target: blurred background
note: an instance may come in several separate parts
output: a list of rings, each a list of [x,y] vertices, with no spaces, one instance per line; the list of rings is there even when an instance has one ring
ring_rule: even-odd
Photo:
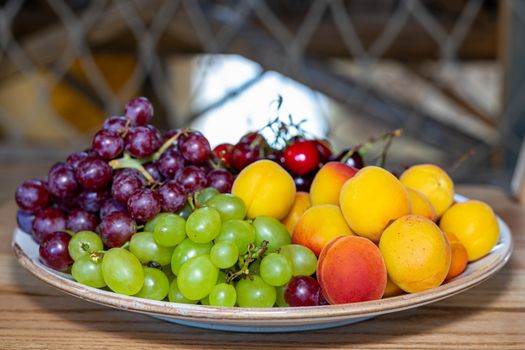
[[[24,178],[45,174],[53,162],[64,158],[72,151],[86,148],[106,117],[122,114],[124,104],[132,97],[143,95],[151,100],[155,109],[154,123],[163,130],[188,125],[203,131],[213,146],[221,142],[235,142],[248,130],[258,129],[277,116],[305,121],[304,128],[314,135],[331,139],[336,149],[366,142],[369,138],[403,127],[403,136],[394,140],[387,163],[399,168],[420,162],[434,162],[448,169],[456,181],[496,185],[510,191],[525,131],[525,0],[232,0],[215,1],[175,0],[0,0],[0,147],[2,188],[13,188]],[[278,112],[275,107],[279,95],[284,103]],[[0,199],[12,198],[10,193],[0,193]]]

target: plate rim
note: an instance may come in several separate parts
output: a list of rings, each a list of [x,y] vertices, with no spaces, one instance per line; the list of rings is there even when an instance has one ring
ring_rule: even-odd
[[[338,320],[370,317],[414,308],[441,300],[471,288],[483,282],[492,276],[504,266],[512,254],[513,248],[512,235],[508,225],[497,215],[500,232],[499,244],[503,243],[502,251],[486,264],[481,266],[470,274],[453,280],[443,285],[426,291],[364,302],[320,306],[298,307],[249,308],[235,307],[219,307],[203,305],[185,304],[163,301],[157,301],[122,295],[112,292],[86,286],[63,276],[28,256],[17,240],[20,235],[29,235],[17,227],[13,233],[12,248],[19,263],[32,274],[47,284],[78,298],[101,305],[124,310],[170,318],[222,324],[243,322],[247,326],[261,323],[273,326],[279,323],[283,325],[289,325],[289,321],[294,321],[306,324],[325,322],[333,322]],[[467,198],[457,194],[455,199],[459,202],[467,200]],[[490,253],[478,261],[491,258]]]

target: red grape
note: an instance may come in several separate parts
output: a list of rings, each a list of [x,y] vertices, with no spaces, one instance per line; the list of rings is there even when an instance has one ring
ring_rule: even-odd
[[[106,130],[103,129],[97,132],[93,138],[92,145],[93,151],[97,153],[102,159],[109,160],[116,158],[121,155],[124,149],[124,141],[117,132]]]
[[[217,145],[213,150],[213,152],[217,158],[227,166],[231,166],[231,155],[234,147],[232,144],[228,143],[224,143]]]
[[[321,288],[317,280],[311,277],[307,276],[297,276],[292,278],[285,289],[284,298],[286,302],[289,306],[315,306],[320,305],[322,296]]]
[[[53,233],[59,231],[66,229],[66,217],[61,210],[56,208],[51,207],[38,211],[35,216],[32,227],[33,229],[33,236],[37,242],[41,242],[44,238]]]
[[[240,143],[235,145],[232,151],[231,156],[231,163],[232,167],[238,171],[240,171],[250,164],[254,162],[259,159],[259,151],[251,146],[247,143]]]
[[[151,155],[160,147],[161,143],[159,139],[156,131],[145,126],[135,126],[130,129],[125,138],[125,150],[131,155],[136,158],[143,158]]]
[[[81,186],[88,190],[93,191],[98,191],[103,189],[110,183],[112,176],[112,169],[104,160],[88,157],[81,161],[76,169],[75,174],[77,180]]]
[[[284,152],[285,162],[286,168],[300,175],[304,175],[314,170],[318,166],[319,162],[319,155],[315,145],[312,141],[306,140],[302,140],[304,141],[299,141],[292,144],[287,147]]]
[[[31,235],[33,230],[32,227],[34,219],[34,214],[20,210],[17,211],[17,216],[16,216],[18,227],[23,231]]]
[[[98,212],[102,206],[109,197],[109,193],[105,190],[100,191],[85,191],[81,192],[77,198],[77,201],[80,207],[85,210],[91,212]]]
[[[101,220],[99,227],[99,232],[105,246],[109,248],[120,247],[132,238],[131,237],[136,231],[136,223],[127,213],[121,212],[114,212],[107,215]]]
[[[210,155],[211,149],[210,145],[207,139],[199,132],[193,132],[181,135],[178,142],[178,147],[183,157],[188,161],[194,164],[202,163],[209,159]]]
[[[187,166],[178,173],[175,179],[178,183],[182,190],[187,194],[192,193],[201,189],[207,186],[208,182],[205,171],[195,166]]]
[[[146,125],[150,120],[153,116],[153,107],[149,101],[146,97],[139,97],[131,100],[125,105],[125,114],[131,121],[133,125]]]
[[[132,218],[136,220],[141,222],[145,222],[152,218],[160,212],[161,208],[161,204],[157,194],[152,190],[148,188],[143,188],[133,193],[129,198],[127,204],[127,208]]]
[[[122,116],[113,116],[105,120],[102,128],[105,130],[116,132],[117,134],[122,135],[126,128],[127,123],[130,121],[128,117]]]
[[[111,189],[111,194],[114,199],[122,203],[127,205],[128,200],[131,195],[138,190],[144,188],[144,183],[140,177],[130,172],[129,175],[120,175],[115,177]]]
[[[77,193],[78,189],[78,184],[75,177],[75,173],[73,169],[65,163],[58,163],[51,168],[48,175],[48,189],[50,193],[59,198],[71,198]]]
[[[84,210],[76,209],[69,213],[67,219],[66,228],[74,232],[85,231],[95,231],[98,224],[98,217],[93,213]]]
[[[66,272],[72,264],[73,260],[69,254],[68,247],[71,236],[64,232],[54,232],[53,234],[49,235],[43,239],[39,247],[39,252],[41,260],[48,266],[59,271]]]
[[[172,148],[164,152],[158,161],[158,169],[161,174],[165,177],[169,179],[173,179],[177,174],[184,166],[185,162],[184,158],[180,155],[176,149]]]
[[[124,205],[112,198],[108,198],[104,203],[100,210],[99,215],[101,219],[102,219],[108,215],[115,212],[122,212],[127,213],[127,209],[125,205]]]
[[[50,197],[49,193],[45,185],[41,180],[34,179],[23,182],[16,190],[15,195],[15,199],[19,207],[23,210],[29,212],[35,212],[48,206],[49,205]]]
[[[82,151],[78,152],[75,152],[69,155],[66,160],[66,164],[69,165],[75,171],[78,166],[78,165],[81,161],[89,156],[88,152]]]
[[[215,169],[207,173],[208,185],[206,186],[216,188],[219,192],[223,193],[227,193],[231,191],[231,189],[234,179],[233,175],[228,171],[224,169]]]
[[[165,182],[158,190],[158,193],[160,198],[163,212],[171,212],[176,213],[185,206],[186,200],[186,195],[185,191],[181,189],[177,182],[173,180]]]
[[[159,170],[158,162],[149,162],[143,165],[143,166],[145,170],[149,173],[156,182],[162,182],[164,179],[164,177]]]

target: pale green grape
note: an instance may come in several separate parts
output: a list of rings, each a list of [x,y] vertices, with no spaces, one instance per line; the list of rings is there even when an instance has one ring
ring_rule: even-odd
[[[80,258],[80,257],[93,251],[99,251],[103,250],[103,242],[99,235],[94,232],[90,231],[80,231],[73,235],[68,245],[69,254],[74,261]]]
[[[101,262],[96,262],[91,258],[89,254],[86,254],[76,259],[72,267],[71,274],[75,280],[85,285],[96,288],[102,288],[106,286],[102,273],[102,266]]]
[[[275,286],[281,286],[289,282],[292,276],[292,268],[291,264],[288,259],[284,256],[276,253],[270,253],[263,258],[260,264],[260,273],[261,277],[264,281],[270,285]]]
[[[109,288],[116,293],[127,295],[133,295],[140,291],[144,282],[144,275],[143,268],[139,260],[130,252],[123,248],[112,248],[104,254],[102,262],[102,272],[104,280]]]
[[[281,246],[286,245],[291,243],[291,238],[289,233],[285,226],[281,222],[274,218],[261,216],[256,218],[253,223],[253,226],[255,230],[255,241],[256,245],[259,245],[265,240],[269,242],[268,247],[268,252],[274,252],[278,250]]]
[[[213,306],[220,306],[231,307],[236,304],[237,294],[234,286],[224,283],[219,284],[215,285],[209,295],[209,304]]]
[[[206,296],[199,301],[201,305],[210,305],[209,296],[208,294],[207,296]]]
[[[212,248],[210,252],[210,257],[215,266],[221,269],[227,269],[233,266],[237,261],[239,256],[239,252],[237,246],[232,242],[225,241],[221,242],[217,242]]]
[[[221,193],[215,188],[213,187],[208,187],[201,190],[197,193],[197,201],[196,206],[201,207],[205,205],[208,200],[217,195]]]
[[[277,296],[276,301],[276,305],[279,307],[289,307],[288,303],[285,300],[284,294],[286,290],[287,286],[287,284],[284,284],[286,285],[276,287],[276,292]]]
[[[219,270],[212,262],[209,255],[200,255],[185,262],[180,269],[177,278],[177,284],[181,292],[187,299],[194,300],[199,300],[207,296],[215,285],[218,277]]]
[[[146,264],[150,262],[155,262],[162,266],[170,264],[174,248],[172,247],[165,247],[157,244],[151,232],[138,232],[133,235],[129,244],[129,250],[139,259],[142,264]]]
[[[317,258],[313,252],[308,248],[304,246],[296,244],[288,244],[290,245],[285,245],[280,248],[279,253],[284,256],[288,258],[291,263],[293,276],[310,276],[316,272],[317,264]]]
[[[144,267],[144,283],[141,289],[135,296],[137,297],[154,300],[162,300],[168,295],[169,287],[169,281],[167,276],[160,270],[156,268]]]
[[[158,214],[148,221],[146,223],[143,231],[149,232],[153,232],[155,227],[155,226],[160,219],[168,215],[170,215],[170,213],[160,213]]]
[[[186,223],[186,231],[188,238],[197,243],[207,243],[212,241],[220,233],[221,227],[221,219],[218,211],[210,207],[206,207],[195,210],[189,217]]]
[[[217,279],[216,284],[222,283],[226,283],[226,277],[227,277],[225,272],[221,270],[219,270],[218,278]]]
[[[255,233],[254,229],[252,225],[246,221],[238,220],[229,220],[222,223],[221,231],[215,240],[216,242],[227,241],[232,242],[236,244],[240,254],[245,254],[247,251],[249,243],[254,243],[255,239]]]
[[[174,278],[171,283],[169,289],[168,296],[168,300],[171,302],[181,303],[188,304],[197,304],[199,300],[190,300],[184,297],[180,291],[177,284],[177,280],[178,279]]]
[[[173,252],[171,260],[171,268],[174,275],[177,276],[180,268],[186,261],[194,257],[206,254],[209,254],[213,244],[212,242],[202,244],[193,242],[189,238],[185,238],[180,244],[176,246]]]
[[[241,307],[262,307],[264,308],[273,307],[276,301],[276,292],[275,287],[271,286],[265,282],[263,280],[260,276],[255,275],[250,278],[242,279],[238,281],[236,286],[237,300],[237,305]]]
[[[187,220],[189,216],[190,216],[193,211],[191,207],[188,203],[184,204],[186,205],[176,214],[182,217],[186,220]]]
[[[186,236],[186,229],[185,231],[186,220],[180,216],[175,214],[167,214],[158,220],[154,227],[153,234],[156,243],[162,246],[167,247],[173,247],[183,241]]]
[[[241,198],[237,196],[230,194],[219,194],[211,198],[206,202],[207,206],[214,208],[219,211],[222,221],[233,220],[242,220],[246,215],[247,209],[245,204]]]

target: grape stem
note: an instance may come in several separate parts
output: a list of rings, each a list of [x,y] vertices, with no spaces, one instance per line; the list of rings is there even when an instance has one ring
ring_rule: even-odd
[[[150,185],[155,183],[155,181],[149,172],[144,168],[139,160],[132,158],[129,154],[125,153],[123,157],[118,159],[111,160],[109,163],[112,169],[132,168],[138,170],[146,179]]]
[[[250,269],[250,265],[254,262],[258,260],[264,255],[268,248],[269,241],[263,240],[258,248],[252,243],[249,244],[247,253],[239,259],[239,269],[237,270],[233,269],[228,272],[226,276],[226,282],[230,283],[237,279],[244,278],[252,278],[253,273]]]
[[[154,160],[158,160],[165,151],[183,134],[187,134],[190,129],[185,128],[181,130],[171,137],[166,141],[164,143],[151,157],[151,160],[156,161]]]
[[[102,251],[93,251],[89,253],[89,256],[92,262],[97,263],[97,264],[101,262],[103,258],[104,254],[104,252]]]

